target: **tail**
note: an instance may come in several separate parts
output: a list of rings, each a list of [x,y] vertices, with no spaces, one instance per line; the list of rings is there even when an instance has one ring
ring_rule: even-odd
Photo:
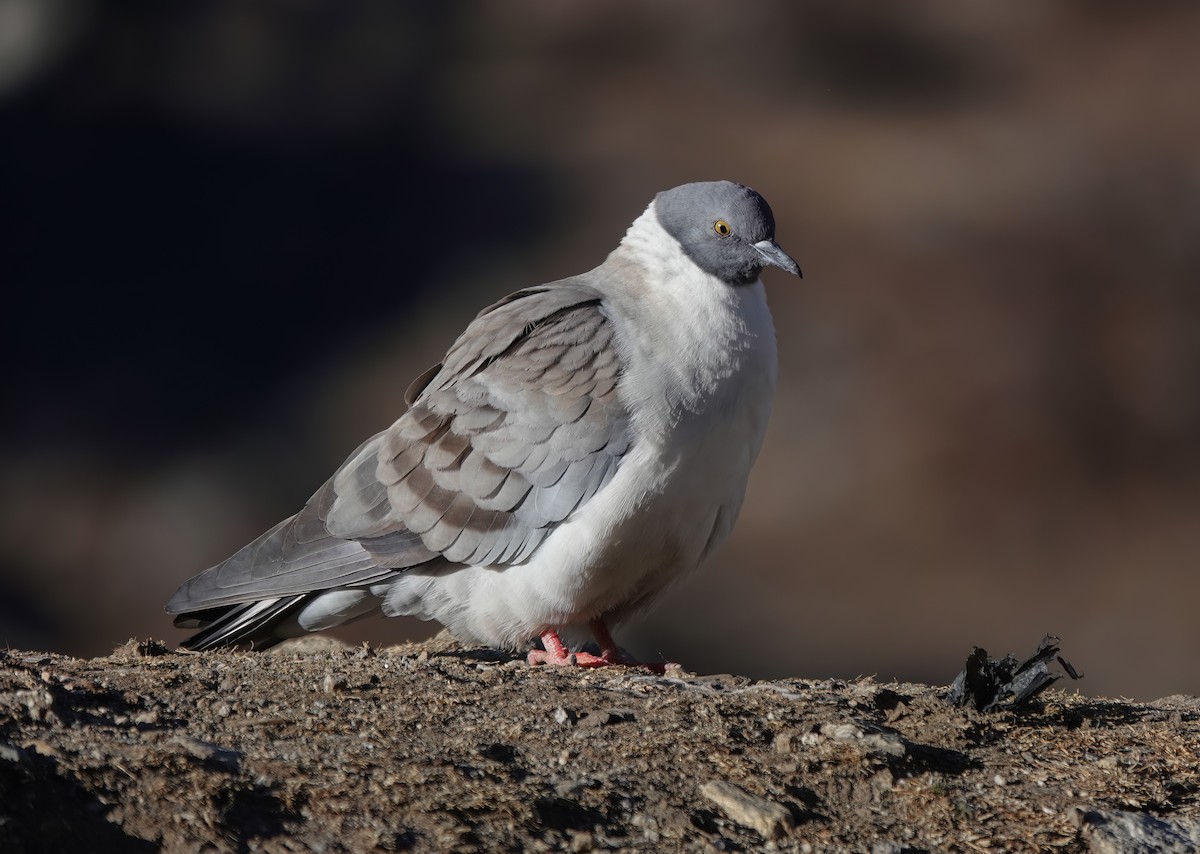
[[[268,649],[286,639],[304,634],[305,630],[298,626],[294,618],[312,596],[305,593],[212,608],[179,614],[174,621],[175,626],[183,628],[198,628],[202,630],[182,641],[181,648],[200,651],[226,647],[238,647],[256,650]]]

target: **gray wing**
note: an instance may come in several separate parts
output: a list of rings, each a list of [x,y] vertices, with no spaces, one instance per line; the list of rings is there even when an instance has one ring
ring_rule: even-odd
[[[612,324],[602,310],[600,294],[586,285],[566,282],[517,292],[481,312],[448,353],[443,363],[419,377],[405,397],[412,406],[392,427],[364,443],[296,516],[284,521],[225,562],[186,582],[167,605],[168,612],[179,613],[264,598],[374,582],[437,558],[461,564],[504,565],[523,562],[548,534],[609,481],[630,444],[629,414],[616,395],[620,369]]]

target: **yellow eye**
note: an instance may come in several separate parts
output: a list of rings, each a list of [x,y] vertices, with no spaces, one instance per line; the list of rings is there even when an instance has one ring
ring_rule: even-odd
[[[717,220],[714,224],[714,230],[719,237],[728,237],[732,232],[731,226],[725,220]]]

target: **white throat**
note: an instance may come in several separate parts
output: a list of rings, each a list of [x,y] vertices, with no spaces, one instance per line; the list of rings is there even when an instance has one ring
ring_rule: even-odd
[[[649,410],[679,418],[685,414],[728,404],[730,395],[740,394],[737,386],[752,373],[754,385],[762,385],[769,396],[776,382],[776,346],[773,326],[761,281],[735,287],[703,271],[687,254],[680,243],[662,227],[652,204],[630,227],[620,245],[598,271],[598,284],[606,293],[611,310],[631,322],[628,327],[640,330],[636,341],[622,340],[619,344],[627,351],[625,395],[643,400],[666,400],[669,407],[637,405],[635,411]],[[619,288],[604,288],[606,267],[622,282]]]

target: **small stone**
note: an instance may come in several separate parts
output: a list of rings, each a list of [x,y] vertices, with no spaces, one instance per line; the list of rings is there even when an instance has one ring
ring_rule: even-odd
[[[794,824],[789,809],[780,804],[751,794],[727,781],[713,780],[701,787],[700,794],[716,804],[731,820],[754,830],[768,840],[782,838]]]
[[[582,729],[609,726],[625,722],[631,722],[636,720],[636,715],[633,711],[626,709],[608,709],[590,712],[578,722],[578,726]]]
[[[1082,838],[1089,846],[1088,850],[1100,854],[1123,854],[1132,850],[1149,854],[1170,854],[1200,850],[1200,821],[1193,819],[1165,819],[1138,812],[1126,811],[1088,810],[1076,807],[1072,811],[1071,816]]]
[[[40,756],[51,758],[62,758],[62,753],[57,748],[45,741],[38,739],[27,743],[25,747],[31,749]]]
[[[906,752],[905,742],[899,737],[891,734],[877,733],[865,734],[861,739],[861,746],[872,753],[894,756],[903,756]]]
[[[834,740],[843,741],[853,740],[862,738],[864,734],[862,729],[852,724],[847,723],[837,724],[830,723],[822,725],[821,730],[821,734]]]
[[[566,798],[574,797],[580,790],[599,788],[601,784],[597,779],[589,777],[584,778],[563,780],[555,785],[555,792],[559,797]]]
[[[213,761],[219,764],[232,767],[237,765],[240,759],[240,754],[235,750],[223,748],[187,735],[179,735],[172,741],[187,753],[196,758],[205,761]]]
[[[773,741],[773,748],[776,753],[787,755],[791,753],[793,749],[793,735],[790,733],[781,733],[776,735]]]
[[[206,742],[187,736],[179,736],[174,741],[188,753],[193,756],[200,759],[209,759],[216,755],[218,748]]]
[[[5,742],[0,742],[0,760],[17,763],[22,761],[23,755],[20,749],[12,745]]]

